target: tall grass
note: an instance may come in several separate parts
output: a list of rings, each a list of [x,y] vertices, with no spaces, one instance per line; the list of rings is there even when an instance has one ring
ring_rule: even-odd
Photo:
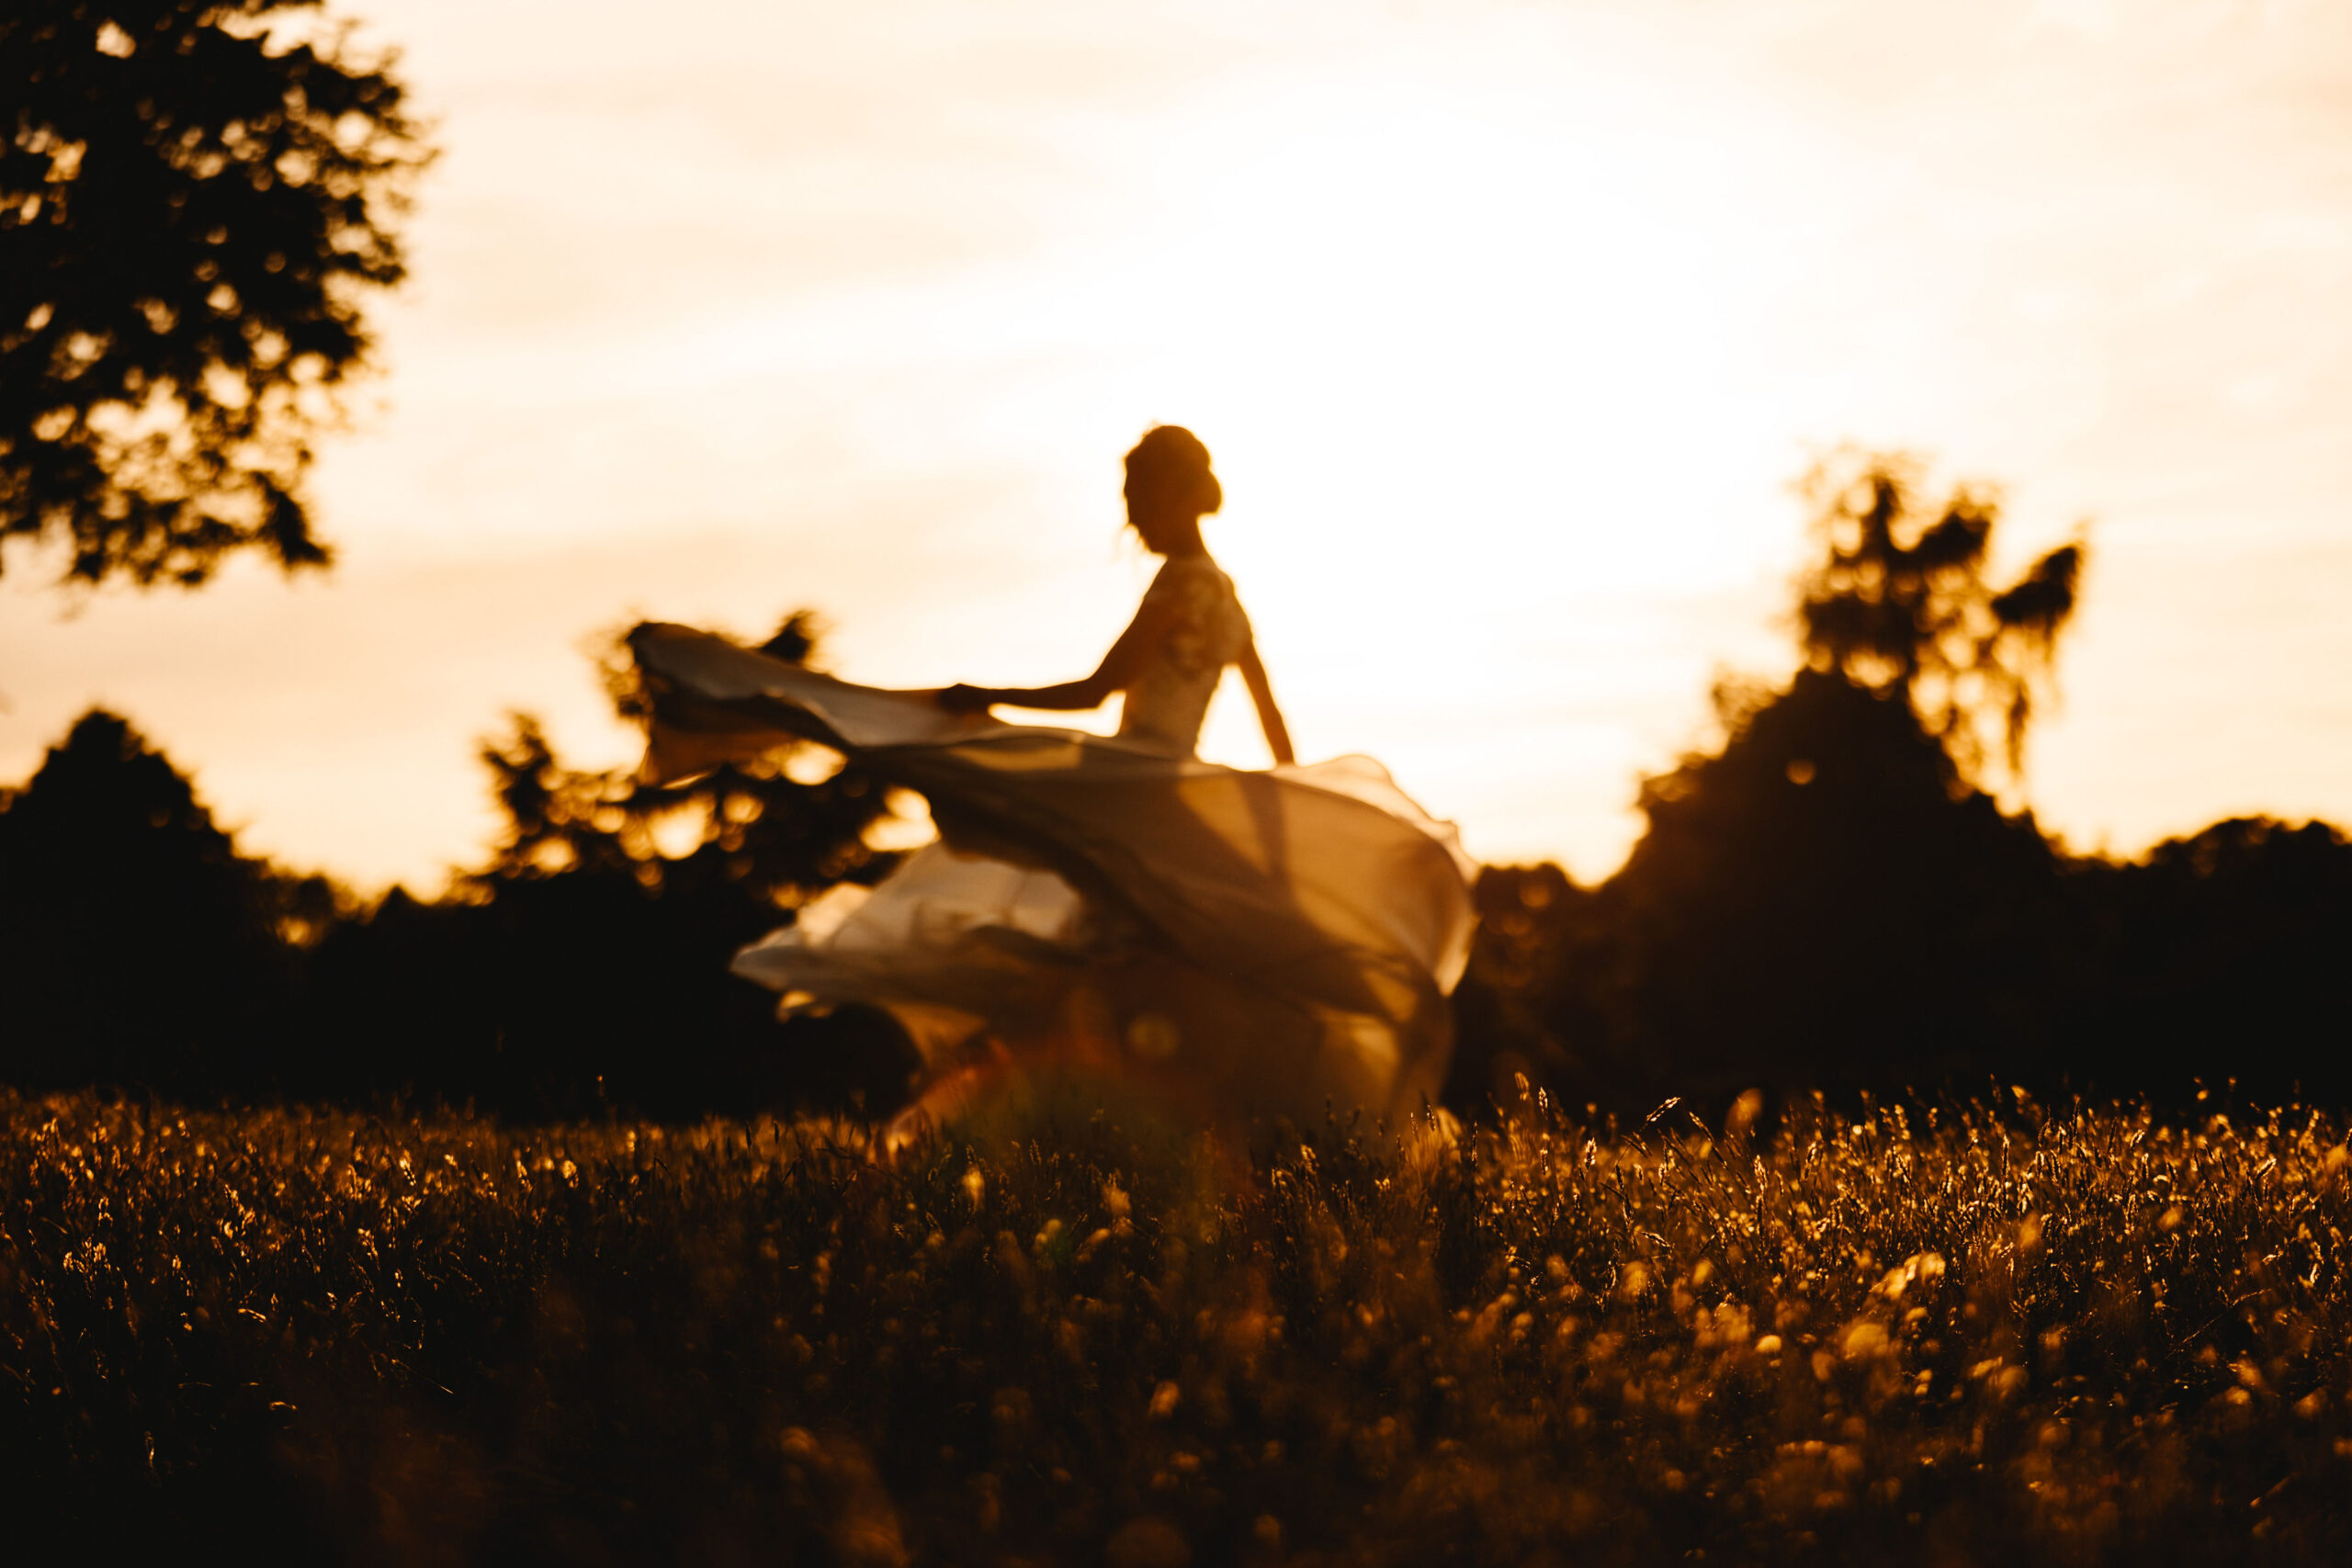
[[[373,1562],[1313,1562],[1769,1561],[2342,1561],[2352,1545],[2352,1332],[2342,1253],[2352,1215],[2342,1125],[2306,1111],[2167,1125],[2131,1108],[2048,1111],[2026,1101],[1798,1113],[1770,1141],[1668,1116],[1630,1133],[1596,1134],[1538,1104],[1457,1139],[1264,1127],[1243,1147],[1119,1112],[1012,1107],[884,1164],[850,1127],[771,1122],[515,1129],[453,1115],[391,1121],[338,1112],[201,1113],[161,1105],[0,1096],[0,1459],[18,1540],[65,1551],[232,1540],[254,1554]]]

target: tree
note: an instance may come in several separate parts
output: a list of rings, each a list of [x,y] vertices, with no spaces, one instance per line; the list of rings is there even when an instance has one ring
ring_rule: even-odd
[[[788,769],[796,758],[819,750],[803,743],[673,785],[646,785],[628,771],[580,771],[562,765],[534,717],[512,715],[510,736],[485,743],[481,755],[508,828],[488,867],[469,880],[482,896],[494,897],[498,886],[576,873],[633,882],[650,893],[725,883],[769,908],[788,908],[844,879],[872,881],[895,863],[866,846],[862,834],[888,811],[881,785],[859,769],[815,780],[796,779]],[[642,721],[650,713],[625,643],[616,638],[600,660],[599,671],[620,717]],[[817,617],[806,610],[790,615],[759,651],[794,662],[806,662],[816,649]],[[670,854],[659,845],[666,831],[673,843],[690,834],[692,846]]]
[[[23,790],[0,799],[0,995],[7,998],[0,1078],[21,1085],[132,1084],[192,1093],[255,1087],[276,1072],[303,952],[340,918],[345,896],[322,877],[298,877],[239,853],[177,770],[119,716],[95,709],[80,717]]]
[[[317,0],[13,0],[0,14],[0,93],[7,141],[0,149],[0,560],[11,541],[67,543],[67,581],[200,584],[229,553],[255,549],[289,570],[327,562],[300,494],[313,434],[335,418],[337,389],[368,355],[360,299],[403,277],[403,255],[391,224],[426,153],[388,62],[358,60],[340,33],[288,42],[285,28],[317,13]]]
[[[2085,551],[2079,542],[2051,550],[2007,589],[1996,589],[1985,577],[1986,553],[1998,516],[1997,498],[1985,487],[1957,486],[1939,508],[1922,507],[1917,492],[1918,463],[1904,456],[1848,453],[1817,466],[1800,488],[1818,508],[1814,527],[1824,544],[1823,558],[1800,581],[1802,644],[1809,665],[1877,692],[1902,690],[1927,732],[1941,742],[1964,777],[1974,783],[1987,773],[1986,730],[1997,731],[2009,773],[2020,772],[2035,684],[2050,675],[2055,642],[2074,611]]]
[[[2083,1041],[2086,1072],[2095,1079],[2125,1083],[2154,1078],[2177,1090],[2199,1076],[2217,1089],[2231,1078],[2255,1102],[2306,1096],[2308,1103],[2342,1104],[2352,1099],[2352,1066],[2342,1046],[2352,1034],[2352,993],[2343,957],[2352,950],[2352,839],[2325,822],[2290,824],[2266,818],[2239,818],[2158,844],[2133,864],[2088,860],[2071,867],[2068,972],[2081,978],[2067,1004],[2067,1026]]]
[[[1893,688],[1876,692],[1838,673],[1805,669],[1783,693],[1718,694],[1729,742],[1645,784],[1640,800],[1649,829],[1597,902],[1617,961],[1603,973],[1572,982],[1571,1009],[1608,1021],[1613,1071],[1670,1063],[1675,1081],[1722,1096],[1758,1082],[1776,1089],[1928,1083],[1989,1065],[1983,1052],[2044,1044],[2029,998],[2047,987],[2055,866],[2052,850],[2029,816],[2005,817],[1988,794],[1968,787],[1952,756]]]
[[[1724,745],[1645,782],[1639,802],[1649,826],[1622,870],[1590,892],[1518,873],[1497,878],[1458,1012],[1465,1044],[1455,1093],[1495,1093],[1499,1066],[1527,1066],[1566,1098],[1636,1107],[1668,1093],[1724,1099],[1755,1083],[1786,1089],[1929,1083],[2041,1050],[2054,1040],[2060,861],[2028,815],[2006,816],[1981,785],[1996,753],[2015,776],[2033,700],[2075,604],[2084,550],[2075,544],[2050,552],[2007,588],[1988,581],[1985,563],[1999,512],[1988,491],[1962,485],[1933,509],[1919,502],[1917,464],[1901,457],[1846,455],[1807,479],[1822,554],[1797,584],[1802,668],[1785,688],[1727,681],[1715,693]]]
[[[366,919],[343,926],[322,945],[313,967],[313,1036],[334,1048],[314,1063],[320,1093],[404,1089],[526,1115],[582,1114],[605,1102],[670,1116],[752,1110],[792,1100],[888,1111],[902,1100],[913,1061],[902,1034],[879,1013],[778,1022],[773,996],[729,972],[731,954],[786,921],[809,897],[841,881],[876,881],[896,859],[867,845],[865,831],[888,811],[883,786],[856,767],[814,777],[812,747],[793,747],[673,786],[644,785],[629,772],[571,768],[527,715],[481,751],[506,828],[485,865],[459,879],[448,898],[428,906],[394,890]],[[603,666],[616,705],[626,717],[642,712],[633,671],[616,646]],[[762,651],[800,661],[812,650],[812,618],[793,615]]]
[[[867,844],[865,831],[889,810],[880,782],[851,766],[817,777],[815,747],[794,747],[673,786],[642,786],[628,773],[567,767],[535,722],[522,716],[482,752],[508,828],[483,864],[433,904],[394,889],[366,910],[340,886],[240,854],[180,772],[119,716],[96,709],[80,718],[24,787],[0,793],[0,1082],[39,1088],[102,1083],[188,1096],[276,1094],[347,1101],[402,1091],[520,1115],[580,1115],[610,1104],[680,1117],[799,1103],[886,1112],[902,1102],[915,1059],[888,1015],[854,1010],[780,1023],[772,994],[729,973],[728,959],[828,886],[879,878],[896,858]],[[809,652],[810,618],[796,615],[765,649],[789,659]],[[640,700],[616,660],[607,668],[625,708]]]

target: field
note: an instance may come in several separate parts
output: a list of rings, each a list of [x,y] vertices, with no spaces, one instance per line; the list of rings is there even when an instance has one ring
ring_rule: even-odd
[[[1793,1113],[1770,1139],[1667,1112],[1631,1131],[1587,1130],[1538,1101],[1497,1126],[1393,1141],[1365,1128],[1262,1129],[1240,1147],[1072,1100],[1009,1103],[945,1139],[879,1163],[852,1127],[776,1122],[514,1128],[456,1115],[383,1120],[336,1111],[225,1112],[0,1092],[0,1454],[16,1539],[48,1555],[231,1542],[255,1558],[397,1562],[1304,1563],[1766,1562],[2342,1562],[2352,1550],[2352,1310],[2342,1255],[2352,1214],[2342,1124],[2304,1110],[2169,1124],[2132,1108],[2052,1110],[2026,1101]]]

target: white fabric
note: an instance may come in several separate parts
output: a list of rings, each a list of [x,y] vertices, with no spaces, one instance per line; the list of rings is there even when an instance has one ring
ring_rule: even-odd
[[[737,970],[799,1002],[865,1002],[890,1009],[940,1071],[979,1040],[1023,1047],[1069,1043],[1214,1109],[1320,1116],[1327,1104],[1398,1116],[1437,1094],[1452,1043],[1446,996],[1467,961],[1472,870],[1450,825],[1430,818],[1367,757],[1255,773],[1199,761],[1190,752],[1201,671],[1179,669],[1145,705],[1146,733],[1119,739],[946,715],[925,695],[855,687],[681,626],[647,625],[630,637],[655,707],[647,775],[672,780],[798,737],[837,747],[884,779],[926,795],[944,842],[918,852],[868,896],[843,895],[739,955]]]

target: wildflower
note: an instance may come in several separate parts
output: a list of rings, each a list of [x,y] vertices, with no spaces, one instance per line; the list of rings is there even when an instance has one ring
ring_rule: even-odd
[[[1887,1353],[1890,1342],[1885,1328],[1873,1320],[1858,1320],[1849,1326],[1841,1341],[1841,1352],[1846,1359],[1870,1359]]]

